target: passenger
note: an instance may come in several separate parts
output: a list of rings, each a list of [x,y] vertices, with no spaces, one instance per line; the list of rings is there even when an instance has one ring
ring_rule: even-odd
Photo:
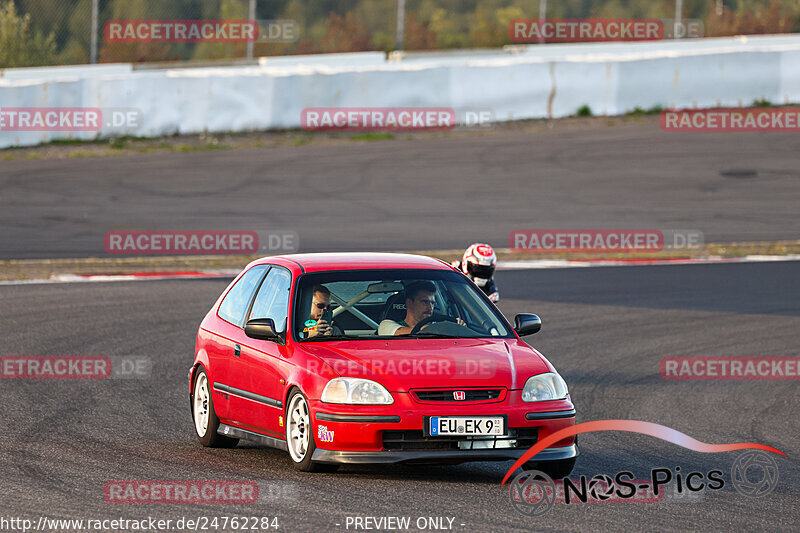
[[[312,290],[312,297],[311,308],[308,320],[305,322],[303,331],[301,333],[301,338],[312,338],[318,336],[342,335],[342,330],[334,325],[332,320],[330,324],[326,321],[321,319],[324,311],[331,308],[331,294],[329,289],[322,285],[315,285]]]

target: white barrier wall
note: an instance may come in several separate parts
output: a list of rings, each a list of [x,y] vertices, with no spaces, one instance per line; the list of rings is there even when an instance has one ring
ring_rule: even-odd
[[[107,63],[109,64],[87,65],[75,65],[0,69],[0,77],[6,79],[15,79],[13,80],[49,79],[53,80],[58,79],[92,77],[104,75],[126,74],[133,71],[133,65],[125,63]]]
[[[385,61],[381,53],[333,54],[295,58],[268,58],[256,66],[110,72],[102,66],[72,69],[62,77],[51,70],[30,79],[0,78],[0,109],[11,107],[67,107],[136,108],[141,114],[137,126],[114,130],[105,123],[99,132],[24,132],[0,131],[0,147],[32,145],[56,139],[89,139],[123,135],[150,136],[212,132],[299,128],[301,112],[306,107],[363,107],[434,106],[492,109],[498,121],[570,116],[582,105],[589,105],[595,114],[619,115],[635,108],[745,106],[762,97],[776,104],[800,102],[800,35],[772,36],[635,43],[575,44],[512,46],[500,51],[404,54],[400,60]]]
[[[386,55],[382,52],[363,52],[361,53],[336,53],[305,55],[282,56],[274,57],[272,56],[259,58],[258,63],[262,66],[276,66],[281,67],[305,65],[353,66],[376,65],[386,62]]]

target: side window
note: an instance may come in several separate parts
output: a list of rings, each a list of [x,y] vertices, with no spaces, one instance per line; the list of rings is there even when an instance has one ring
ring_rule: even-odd
[[[230,290],[223,300],[218,311],[218,315],[223,319],[237,326],[241,326],[252,296],[258,283],[269,265],[256,265],[244,274]]]
[[[285,331],[288,314],[289,295],[291,284],[291,274],[282,268],[276,268],[271,270],[262,284],[257,295],[250,315],[247,319],[268,318],[273,320],[278,331]]]

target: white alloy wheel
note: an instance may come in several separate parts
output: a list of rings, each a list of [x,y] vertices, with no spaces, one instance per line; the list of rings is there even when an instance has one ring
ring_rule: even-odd
[[[312,438],[311,433],[311,424],[309,412],[307,404],[302,394],[295,394],[292,398],[287,413],[287,443],[289,452],[294,462],[299,463],[303,461],[309,448],[309,440]]]
[[[198,436],[201,438],[205,436],[208,429],[209,415],[209,386],[207,377],[204,372],[200,372],[196,380],[194,394],[193,406],[195,427]]]

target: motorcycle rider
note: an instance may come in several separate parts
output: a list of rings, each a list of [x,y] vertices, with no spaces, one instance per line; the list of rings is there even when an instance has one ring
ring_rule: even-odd
[[[493,249],[490,245],[483,243],[473,243],[466,250],[461,260],[452,262],[452,266],[460,270],[472,280],[475,284],[479,286],[492,302],[497,302],[500,297],[499,292],[493,278],[496,265],[496,255]]]

